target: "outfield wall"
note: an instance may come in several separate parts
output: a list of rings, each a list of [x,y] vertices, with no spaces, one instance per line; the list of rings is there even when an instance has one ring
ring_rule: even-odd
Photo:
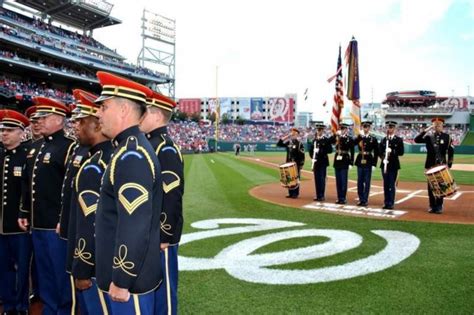
[[[268,142],[229,142],[219,141],[218,144],[218,151],[224,152],[227,151],[234,151],[234,144],[239,143],[241,146],[241,152],[245,152],[244,147],[250,145],[254,146],[254,150],[260,152],[264,151],[266,152],[285,151],[285,148],[276,147],[276,143]],[[426,148],[424,144],[409,144],[405,143],[404,145],[405,153],[419,153],[426,154]],[[455,154],[474,154],[474,146],[455,146]],[[215,148],[215,139],[208,139],[209,148]]]

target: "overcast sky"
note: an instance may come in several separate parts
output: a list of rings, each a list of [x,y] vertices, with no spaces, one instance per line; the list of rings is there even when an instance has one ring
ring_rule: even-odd
[[[331,105],[335,86],[326,82],[327,78],[335,73],[339,42],[345,48],[353,35],[358,40],[360,60],[361,102],[372,102],[381,102],[387,92],[418,89],[432,90],[441,96],[466,95],[470,85],[470,94],[474,95],[474,0],[360,0],[356,1],[250,0],[227,1],[193,0],[107,0],[115,5],[111,15],[122,20],[123,24],[94,31],[95,37],[135,63],[141,47],[141,15],[144,8],[176,20],[177,35],[176,44],[176,98],[201,97],[214,97],[216,93],[216,66],[219,67],[217,95],[221,97],[243,97],[282,96],[288,93],[298,93],[298,111],[316,111],[326,98]],[[303,94],[308,87],[309,100],[304,102]]]

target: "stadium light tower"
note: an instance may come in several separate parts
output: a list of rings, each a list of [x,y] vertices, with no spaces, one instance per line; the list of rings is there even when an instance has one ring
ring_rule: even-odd
[[[147,63],[151,63],[158,66],[159,71],[169,75],[169,82],[156,87],[160,92],[169,96],[175,99],[175,43],[176,35],[175,20],[163,16],[144,9],[142,20],[142,47],[137,58],[137,64],[145,69]]]

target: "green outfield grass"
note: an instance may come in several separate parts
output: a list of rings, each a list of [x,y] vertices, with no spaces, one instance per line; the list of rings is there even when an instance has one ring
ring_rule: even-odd
[[[185,156],[185,188],[184,209],[185,221],[184,234],[201,231],[190,226],[195,221],[222,218],[250,218],[284,220],[305,223],[303,227],[297,227],[217,237],[192,242],[180,246],[180,256],[199,258],[212,258],[227,247],[250,238],[288,230],[315,229],[334,229],[351,231],[364,237],[359,247],[331,256],[278,266],[267,267],[277,270],[300,269],[307,270],[340,265],[378,253],[386,246],[386,241],[369,231],[374,230],[392,230],[410,233],[419,238],[420,246],[414,254],[395,266],[382,271],[350,279],[323,283],[292,285],[276,285],[251,283],[235,278],[222,269],[191,271],[180,271],[180,313],[187,314],[346,314],[474,314],[474,272],[474,227],[470,225],[439,224],[368,219],[314,212],[274,205],[255,199],[249,195],[248,190],[257,185],[278,181],[278,175],[275,169],[265,167],[237,158],[229,153]],[[256,250],[254,254],[270,253],[324,243],[328,240],[320,235],[279,241]],[[407,156],[416,166],[424,156]],[[405,178],[418,178],[417,175],[409,176]],[[235,226],[227,223],[226,228]]]
[[[462,145],[474,145],[474,132],[469,132],[464,139],[462,143]]]

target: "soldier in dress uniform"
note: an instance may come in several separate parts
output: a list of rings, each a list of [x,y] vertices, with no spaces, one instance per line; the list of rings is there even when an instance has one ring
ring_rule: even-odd
[[[36,106],[29,106],[25,112],[25,116],[27,116],[30,122],[31,142],[32,143],[33,143],[39,140],[43,140],[43,137],[41,133],[41,129],[39,127],[38,118],[36,115]]]
[[[76,141],[66,163],[66,169],[64,178],[61,190],[61,201],[60,222],[58,223],[57,230],[61,239],[67,241],[68,237],[69,218],[70,214],[71,202],[71,198],[72,190],[74,179],[78,171],[85,159],[88,153],[90,148]]]
[[[23,205],[21,209],[30,209],[31,196],[29,194],[29,178],[32,178],[33,167],[36,156],[44,140],[36,114],[36,106],[34,105],[27,108],[24,115],[29,118],[30,124],[29,126],[31,135],[30,140],[27,144],[28,146],[28,153],[22,176],[22,203]],[[34,257],[32,257],[31,268],[30,270],[32,283],[30,299],[30,304],[40,300],[38,284],[38,274]]]
[[[101,96],[95,101],[101,105],[98,114],[103,134],[112,140],[115,150],[103,176],[95,223],[96,245],[96,278],[99,289],[108,293],[111,300],[110,306],[113,314],[153,314],[155,302],[154,292],[162,282],[162,270],[160,258],[160,219],[163,196],[163,186],[161,168],[154,150],[143,133],[139,129],[138,125],[146,111],[146,99],[152,97],[152,91],[145,86],[105,72],[98,72],[97,76],[102,86]]]
[[[17,221],[21,204],[21,188],[22,170],[26,161],[27,146],[21,143],[25,128],[29,125],[29,119],[20,113],[12,110],[4,110],[2,116],[0,127],[3,138],[4,148],[0,154],[0,161],[3,171],[0,194],[1,198],[0,211],[0,293],[3,301],[4,314],[27,314],[29,305],[29,271],[32,248],[30,235],[19,227]]]
[[[346,197],[347,193],[348,179],[348,171],[354,163],[354,147],[353,140],[349,134],[348,124],[340,123],[340,128],[331,138],[331,142],[335,144],[335,152],[333,166],[335,169],[336,184],[337,192],[337,199],[336,204],[346,204],[347,202]]]
[[[399,156],[403,156],[404,150],[403,139],[395,134],[397,122],[393,121],[386,121],[387,131],[387,136],[382,139],[379,145],[379,155],[382,162],[380,166],[381,167],[384,187],[384,204],[383,209],[394,209],[396,187],[396,183],[400,166]]]
[[[424,130],[414,138],[415,143],[425,143],[427,151],[427,155],[425,163],[425,171],[437,165],[446,165],[450,168],[452,167],[454,152],[454,147],[452,143],[452,139],[449,134],[443,132],[444,118],[434,118],[432,121],[432,125]],[[440,214],[443,212],[443,197],[438,198],[434,196],[430,185],[428,183],[429,204],[430,208],[427,212],[431,213]],[[426,133],[433,129],[435,130],[430,136]]]
[[[362,132],[354,139],[355,145],[358,145],[359,152],[356,158],[355,165],[357,166],[358,176],[357,186],[359,201],[358,206],[368,206],[368,199],[370,190],[372,170],[376,167],[378,156],[378,142],[376,138],[370,134],[372,122],[368,121],[364,121],[362,124]]]
[[[278,147],[282,147],[286,148],[286,162],[295,162],[297,167],[298,174],[298,178],[300,178],[300,172],[304,164],[305,157],[304,152],[304,147],[303,143],[298,140],[299,132],[298,128],[292,128],[289,135],[286,135],[280,138],[277,144]],[[299,183],[296,187],[292,188],[288,188],[288,195],[285,197],[296,199],[299,195]]]
[[[73,111],[72,118],[74,122],[75,133],[81,146],[91,148],[74,179],[71,198],[71,211],[69,220],[68,239],[67,270],[71,273],[80,310],[80,314],[103,314],[103,310],[95,279],[95,214],[99,197],[102,176],[109,161],[113,150],[112,143],[102,134],[97,113],[99,107],[94,102],[98,96],[85,91],[77,89],[72,92],[77,101],[76,107]]]
[[[155,314],[177,314],[178,296],[178,247],[181,236],[183,223],[182,206],[182,202],[184,191],[184,171],[183,158],[179,148],[168,134],[167,127],[172,115],[173,110],[177,104],[174,101],[154,91],[152,98],[147,100],[147,113],[139,128],[145,133],[156,153],[161,166],[163,182],[163,204],[161,210],[161,232],[160,236],[161,244],[161,259],[164,277],[163,283],[156,292],[156,301]]]
[[[323,122],[316,122],[315,126],[317,130],[313,140],[309,145],[309,155],[312,160],[312,170],[314,175],[315,189],[316,195],[313,200],[318,201],[325,201],[325,191],[327,172],[327,168],[329,165],[328,155],[333,151],[330,138],[324,135],[325,126]]]
[[[30,149],[28,156],[36,155],[31,176],[28,181],[26,196],[30,197],[30,201],[20,213],[19,224],[25,231],[31,219],[32,236],[34,249],[34,254],[38,275],[39,293],[43,302],[43,314],[71,314],[72,298],[69,278],[66,272],[66,242],[60,239],[56,231],[61,208],[61,189],[66,169],[66,163],[74,145],[74,140],[65,136],[64,129],[65,118],[69,110],[62,102],[43,97],[34,98],[37,109],[36,114],[44,140],[36,153],[35,147]]]

